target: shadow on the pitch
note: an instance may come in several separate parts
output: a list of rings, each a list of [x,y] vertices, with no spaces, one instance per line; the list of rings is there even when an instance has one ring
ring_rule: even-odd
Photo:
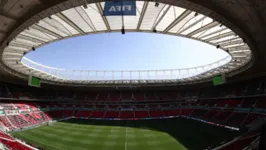
[[[233,131],[223,128],[207,124],[193,120],[182,118],[173,118],[171,119],[167,119],[137,120],[93,120],[77,119],[73,119],[62,121],[66,123],[85,124],[89,125],[110,126],[117,126],[124,127],[139,128],[149,130],[153,130],[161,132],[165,132],[174,138],[181,144],[190,150],[201,150],[218,146],[226,141],[232,140],[235,137],[242,133],[241,132]]]

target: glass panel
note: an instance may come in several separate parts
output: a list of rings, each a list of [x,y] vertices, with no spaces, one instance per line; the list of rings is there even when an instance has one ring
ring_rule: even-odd
[[[77,11],[77,6],[76,8],[70,9],[62,12],[62,14],[63,14],[70,20],[79,27],[82,31],[87,32],[91,32],[93,31],[88,25]]]
[[[157,7],[156,7],[154,2],[149,2],[148,6],[147,7],[146,13],[144,15],[141,26],[140,27],[141,30],[152,30],[152,28],[157,18],[157,17],[163,9],[165,5],[166,4],[161,4]]]
[[[171,7],[165,15],[163,19],[161,21],[156,28],[156,30],[160,31],[164,31],[172,22],[182,14],[185,10],[185,9],[179,7],[171,6]],[[164,7],[166,8],[169,6]],[[161,15],[163,12],[162,10],[162,12]]]
[[[60,23],[64,28],[65,32],[66,32],[71,35],[75,35],[80,33],[67,23],[65,22],[56,15],[52,15],[52,18],[56,21]]]
[[[87,14],[93,23],[93,24],[97,31],[100,31],[107,30],[107,29],[101,15],[98,10],[96,5],[94,4],[89,4],[87,9],[84,9]]]

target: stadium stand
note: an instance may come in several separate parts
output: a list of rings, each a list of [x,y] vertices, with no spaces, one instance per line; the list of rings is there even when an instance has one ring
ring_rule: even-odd
[[[23,142],[18,141],[14,139],[14,138],[7,134],[2,132],[0,132],[0,142],[4,144],[8,149],[13,150],[30,150],[34,149],[34,148],[25,144],[23,144]]]
[[[262,118],[266,117],[265,110],[266,104],[264,95],[246,95],[251,93],[246,91],[255,91],[251,89],[257,87],[252,84],[251,88],[245,88],[241,91],[236,92],[233,90],[227,90],[229,95],[233,91],[233,93],[242,95],[230,97],[219,95],[219,88],[216,92],[216,96],[213,95],[214,90],[206,88],[200,92],[191,91],[182,93],[182,91],[174,92],[168,92],[158,91],[160,92],[130,91],[86,92],[76,92],[60,91],[56,91],[45,89],[42,93],[42,89],[34,89],[29,87],[15,86],[13,84],[1,83],[7,85],[0,90],[2,99],[0,105],[1,112],[0,116],[0,120],[2,128],[1,137],[1,142],[10,147],[16,147],[23,146],[10,136],[4,133],[5,129],[9,131],[16,130],[48,122],[52,120],[68,117],[73,117],[90,119],[97,118],[107,119],[111,118],[128,119],[138,119],[153,118],[172,117],[185,116],[189,118],[194,118],[230,127],[246,128],[251,124]],[[223,144],[220,150],[242,149],[258,138],[258,132],[247,136],[246,134],[235,139],[229,143]],[[226,94],[223,91],[222,95]],[[190,94],[195,96],[188,96]]]

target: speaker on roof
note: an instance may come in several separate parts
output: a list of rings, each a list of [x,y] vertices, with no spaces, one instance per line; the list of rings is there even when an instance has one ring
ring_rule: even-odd
[[[87,9],[89,7],[85,4],[83,5],[84,9]]]
[[[124,27],[122,27],[121,32],[123,34],[125,34],[125,30]]]

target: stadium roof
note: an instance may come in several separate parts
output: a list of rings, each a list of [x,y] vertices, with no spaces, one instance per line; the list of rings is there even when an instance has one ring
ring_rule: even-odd
[[[14,4],[19,9],[27,11],[31,16],[27,16],[11,30],[7,24],[15,24],[16,18],[6,11],[11,7],[10,1],[3,2],[1,15],[4,20],[3,29],[9,31],[7,36],[4,30],[1,32],[4,38],[1,48],[2,52],[1,63],[4,70],[10,74],[20,77],[26,78],[29,73],[40,77],[49,82],[53,81],[71,83],[106,83],[110,84],[115,83],[158,83],[187,82],[202,81],[208,79],[215,74],[226,73],[231,76],[243,71],[250,67],[254,59],[253,55],[249,48],[254,46],[252,41],[240,28],[230,21],[217,13],[208,4],[203,1],[197,4],[192,1],[179,1],[157,0],[162,3],[156,8],[154,2],[142,1],[137,2],[137,16],[102,16],[103,10],[104,2],[86,4],[90,1],[79,0],[59,1],[55,3],[38,0],[32,0],[30,1],[20,1],[20,4]],[[68,78],[62,78],[58,69],[40,65],[22,58],[27,52],[42,45],[55,41],[74,36],[107,32],[120,32],[124,23],[126,32],[154,32],[187,37],[211,44],[220,48],[226,51],[231,55],[230,62],[225,65],[213,64],[200,68],[209,67],[209,71],[198,72],[199,68],[190,68],[185,71],[188,73],[196,73],[192,76],[184,79],[173,79],[160,80],[163,78],[155,78],[143,80],[140,74],[138,79],[130,79],[128,78],[117,81],[109,80],[98,80],[90,81],[83,79],[78,81]],[[28,9],[41,5],[46,8],[31,14]],[[166,75],[173,74],[178,74],[183,71],[168,70]],[[220,1],[215,1],[217,6],[229,5]],[[147,71],[143,74],[157,74],[158,70],[154,71]],[[119,75],[124,76],[124,71],[119,71]],[[101,78],[108,72],[102,71]],[[131,75],[131,71],[128,71],[127,77]],[[39,67],[43,68],[37,70],[35,69]],[[250,5],[245,3],[245,7]],[[14,12],[17,16],[19,12]],[[97,70],[94,74],[98,74]],[[210,4],[215,2],[213,0]],[[34,66],[34,68],[28,68]]]

